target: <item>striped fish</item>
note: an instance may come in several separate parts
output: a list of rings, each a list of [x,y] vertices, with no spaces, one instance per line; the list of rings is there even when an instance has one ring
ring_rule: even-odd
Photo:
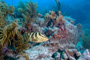
[[[24,37],[26,41],[27,39],[31,42],[40,43],[40,42],[44,42],[49,40],[48,37],[47,37],[44,35],[38,32],[33,32],[31,33],[24,34],[26,35]]]

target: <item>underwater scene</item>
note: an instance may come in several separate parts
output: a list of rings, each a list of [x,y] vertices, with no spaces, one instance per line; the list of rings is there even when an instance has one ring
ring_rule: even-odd
[[[0,60],[90,60],[90,0],[0,0]]]

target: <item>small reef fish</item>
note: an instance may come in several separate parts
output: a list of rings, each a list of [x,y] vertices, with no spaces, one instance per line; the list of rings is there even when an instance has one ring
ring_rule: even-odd
[[[30,33],[25,33],[24,38],[25,36],[25,40],[27,40],[27,38],[30,42],[41,43],[39,42],[44,42],[49,40],[48,37],[47,37],[44,35],[38,32],[34,32]]]

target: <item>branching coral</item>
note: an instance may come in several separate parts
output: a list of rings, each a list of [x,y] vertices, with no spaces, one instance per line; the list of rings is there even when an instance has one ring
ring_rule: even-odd
[[[0,54],[2,57],[2,52],[6,44],[7,46],[7,48],[11,46],[16,48],[16,53],[18,53],[23,52],[26,48],[30,46],[29,44],[28,46],[28,42],[30,41],[27,41],[25,42],[23,37],[20,33],[16,28],[18,26],[16,22],[16,21],[11,24],[3,28],[3,29],[4,30],[0,29],[0,38],[1,36],[0,45],[1,43],[0,48]]]
[[[2,33],[0,33],[1,40],[0,41],[0,45],[1,43],[0,48],[0,52],[1,54],[0,55],[2,56],[2,52],[6,44],[8,46],[11,42],[11,41],[14,37],[14,30],[17,26],[15,22],[13,22],[13,23],[1,29]],[[3,29],[3,30],[2,31],[2,29]]]
[[[62,15],[61,16],[61,11],[58,12],[59,15],[56,20],[57,24],[57,25],[59,28],[63,36],[61,37],[64,38],[65,38],[66,33],[65,22],[65,21]]]
[[[23,37],[17,29],[16,34],[15,38],[16,37],[15,41],[16,39],[15,44],[17,52],[17,53],[22,52],[24,51],[22,50],[25,50],[29,47],[31,46],[28,44],[29,40],[24,41],[24,38]]]
[[[3,47],[3,44],[7,36],[5,31],[1,28],[0,29],[0,43]]]
[[[20,9],[19,7],[19,12],[23,11],[22,12],[22,15],[25,20],[25,22],[26,24],[31,22],[35,20],[34,19],[36,15],[36,11],[37,5],[35,4],[31,1],[29,3],[28,1],[25,5],[25,8],[23,10],[22,6]],[[25,12],[24,13],[24,11],[25,11]]]
[[[9,37],[8,37],[10,34],[7,36],[8,33],[6,33],[11,31],[7,31],[7,28],[5,26],[7,23],[6,19],[9,18],[7,16],[12,14],[14,11],[14,7],[13,6],[11,7],[10,5],[10,7],[9,7],[4,1],[0,2],[0,60],[2,56],[2,51],[5,51],[3,50],[5,46],[6,46],[9,39]],[[10,27],[9,26],[9,28],[10,28]],[[6,41],[7,41],[7,42],[6,43]]]
[[[50,12],[45,15],[45,19],[48,19],[49,21],[49,18],[53,20],[55,20],[57,16],[55,12],[53,11],[48,11]]]
[[[61,11],[57,12],[59,13],[59,15],[56,20],[56,22],[60,24],[61,25],[62,25],[66,22],[65,21],[62,15],[61,16]]]
[[[0,2],[0,27],[4,27],[6,23],[6,19],[8,18],[7,15],[11,15],[14,11],[15,8],[12,6],[9,7],[5,2]]]
[[[54,26],[56,22],[56,18],[57,16],[55,12],[53,11],[49,11],[49,15],[48,12],[45,17],[44,17],[47,24],[47,27],[52,26]]]
[[[51,13],[50,17],[52,20],[56,19],[56,15],[54,11],[52,11],[48,13]]]
[[[1,28],[0,34],[0,38],[1,38],[0,42],[1,46],[0,44],[1,50],[0,48],[1,53],[0,51],[2,57],[2,51],[3,51],[5,46],[7,45],[7,49],[9,46],[12,50],[12,48],[16,49],[14,50],[16,53],[16,54],[20,53],[24,53],[24,49],[25,50],[30,47],[30,44],[28,43],[29,41],[38,43],[39,42],[43,42],[48,40],[49,39],[45,36],[39,33],[33,33],[33,36],[31,32],[31,35],[28,37],[30,38],[24,39],[25,37],[24,38],[18,30],[17,29],[17,25],[18,27],[16,19],[12,24],[9,25],[4,27],[3,30]],[[33,37],[31,37],[31,36],[32,36]],[[32,38],[32,41],[31,39]],[[25,55],[25,57],[26,57],[26,56]]]
[[[14,23],[10,25],[6,28],[8,34],[7,35],[9,39],[12,40],[14,40],[14,43],[13,43],[16,48],[16,52],[19,53],[19,52],[23,52],[23,50],[28,49],[26,48],[30,46],[31,45],[27,45],[29,41],[27,41],[25,42],[23,37],[17,29],[16,30],[17,25],[18,24]],[[8,27],[9,27],[9,28],[8,29]],[[11,28],[10,29],[10,27],[11,27]],[[9,37],[10,37],[11,38],[9,38]]]
[[[12,6],[11,5],[8,9],[8,14],[10,15],[14,12],[15,8]]]

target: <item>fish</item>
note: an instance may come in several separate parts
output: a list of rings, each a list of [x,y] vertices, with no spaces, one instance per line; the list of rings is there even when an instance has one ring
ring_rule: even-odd
[[[29,40],[30,42],[39,43],[44,42],[49,40],[48,37],[43,34],[42,34],[38,32],[30,32],[32,33],[28,33],[24,35],[25,39],[25,40]]]

